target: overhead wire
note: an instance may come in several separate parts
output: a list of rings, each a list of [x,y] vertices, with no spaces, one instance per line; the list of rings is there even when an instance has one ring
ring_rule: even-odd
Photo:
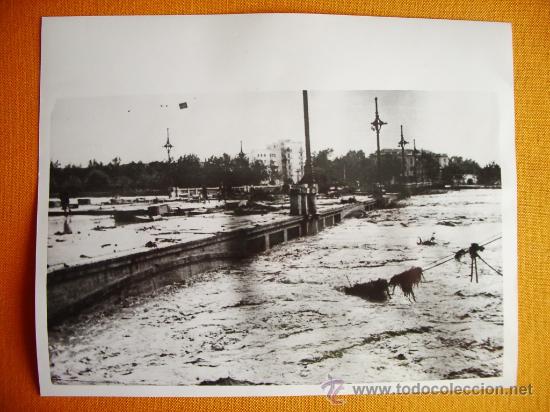
[[[455,259],[455,253],[452,254],[452,255],[438,259],[432,262],[428,265],[428,267],[423,269],[424,272],[432,269],[450,261],[454,259]],[[502,236],[500,235],[497,235],[490,237],[489,240],[480,245],[478,245],[483,247],[492,243],[502,238]],[[486,262],[483,259],[481,260],[498,273],[500,274],[497,270],[493,268]],[[467,248],[464,248],[460,250],[467,250]]]

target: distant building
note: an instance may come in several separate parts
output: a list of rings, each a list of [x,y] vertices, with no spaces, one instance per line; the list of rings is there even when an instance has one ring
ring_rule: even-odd
[[[438,154],[437,156],[440,164],[440,168],[442,169],[448,166],[449,166],[450,160],[450,158],[445,154]]]
[[[432,154],[438,160],[439,164],[440,170],[449,165],[450,159],[446,154],[440,154],[425,150],[416,150],[416,157],[413,149],[405,149],[404,153],[405,155],[405,169],[404,174],[407,179],[412,180],[415,176],[419,179],[422,178],[423,174],[421,158],[422,153],[427,154]],[[386,148],[380,150],[381,156],[391,156],[401,161],[402,149],[398,148]],[[376,157],[376,153],[369,155],[374,158]]]
[[[267,168],[269,175],[269,180],[273,181],[277,184],[281,184],[290,181],[296,183],[303,177],[304,169],[305,154],[303,148],[302,143],[288,139],[284,139],[271,144],[262,150],[255,150],[249,153],[249,158],[251,162],[258,160],[262,162]]]

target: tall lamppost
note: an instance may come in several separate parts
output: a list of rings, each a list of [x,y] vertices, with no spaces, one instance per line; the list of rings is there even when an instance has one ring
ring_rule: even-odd
[[[167,163],[171,163],[172,159],[171,155],[171,151],[174,147],[171,143],[169,137],[169,128],[167,128],[167,139],[165,145],[162,147],[166,150],[167,154]],[[187,102],[183,102],[178,104],[178,106],[180,110],[188,108],[188,106]],[[166,109],[168,108],[168,104],[161,104],[160,107]]]
[[[375,97],[375,120],[371,123],[372,129],[376,131],[377,143],[377,183],[381,184],[381,164],[380,143],[380,131],[382,126],[388,124],[381,120],[379,116],[378,109],[377,97]]]
[[[167,162],[170,163],[171,163],[172,160],[171,155],[171,150],[175,147],[170,143],[169,136],[169,128],[167,128],[167,139],[165,145],[163,146],[167,152]]]

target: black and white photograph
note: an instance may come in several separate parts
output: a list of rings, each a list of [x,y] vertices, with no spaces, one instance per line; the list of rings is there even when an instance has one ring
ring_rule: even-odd
[[[481,64],[477,75],[466,61],[455,73],[426,69],[423,62],[400,67],[409,81],[400,88],[392,77],[398,52],[408,48],[407,41],[377,39],[392,57],[366,52],[355,58],[344,49],[342,64],[358,59],[352,78],[360,76],[362,65],[379,64],[369,75],[388,73],[367,83],[307,80],[307,73],[264,74],[266,65],[251,66],[250,52],[260,60],[271,50],[291,58],[299,53],[278,50],[292,38],[309,45],[323,60],[328,52],[310,39],[322,31],[332,51],[340,46],[330,40],[338,30],[349,31],[356,25],[377,31],[387,19],[354,20],[349,26],[344,18],[325,30],[321,21],[279,16],[265,29],[264,40],[239,50],[240,35],[260,23],[252,17],[226,16],[227,32],[237,43],[215,59],[196,44],[174,41],[184,52],[164,46],[151,60],[174,53],[174,69],[166,77],[161,60],[150,64],[145,51],[160,39],[190,38],[189,20],[169,20],[118,27],[115,19],[50,19],[48,29],[75,35],[57,48],[54,35],[43,40],[39,230],[37,246],[37,336],[41,384],[46,394],[113,394],[130,395],[325,394],[335,403],[337,393],[363,393],[364,385],[407,382],[492,382],[499,385],[514,383],[516,310],[514,253],[515,247],[513,124],[512,92],[495,73],[495,85],[481,86],[491,64]],[[110,57],[95,73],[87,57],[73,66],[74,50],[90,44],[94,28],[106,35],[90,54]],[[197,83],[187,79],[170,90],[150,85],[167,84],[192,53],[195,60],[180,76],[197,76]],[[207,27],[220,21],[219,17],[204,25],[202,41],[213,43],[222,32],[208,35]],[[151,43],[141,51],[139,28],[150,27]],[[125,48],[128,59],[113,52],[127,40],[138,46]],[[327,74],[346,77],[337,64],[327,63]],[[461,38],[453,52],[469,54],[467,39]],[[411,81],[413,70],[427,70],[420,82]],[[431,28],[454,38],[444,22]],[[417,30],[420,42],[428,36],[438,49],[436,36]],[[399,30],[400,19],[393,19],[386,30]],[[503,44],[491,32],[486,43]],[[472,54],[481,60],[482,40]],[[270,76],[270,87],[262,87],[262,76]],[[103,65],[113,71],[102,78]],[[438,87],[425,87],[428,81],[439,82]],[[131,70],[138,56],[142,66]],[[109,86],[124,77],[118,88]]]

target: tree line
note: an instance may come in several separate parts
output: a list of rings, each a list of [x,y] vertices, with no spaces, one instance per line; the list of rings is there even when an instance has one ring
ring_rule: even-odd
[[[220,156],[212,156],[202,162],[198,156],[191,154],[180,157],[171,163],[157,161],[148,163],[134,162],[123,164],[118,156],[106,164],[92,159],[86,167],[78,165],[68,165],[63,167],[57,162],[50,162],[50,191],[52,195],[64,192],[74,195],[93,194],[113,195],[118,194],[124,195],[167,194],[170,187],[218,187],[223,185],[227,188],[235,186],[250,185],[258,185],[268,177],[267,168],[259,161],[250,162],[248,158],[242,154],[232,158],[227,153]]]
[[[319,186],[320,192],[325,192],[332,186],[345,186],[358,189],[370,190],[377,181],[376,154],[366,156],[362,150],[356,151],[350,151],[345,155],[332,158],[333,149],[325,149],[314,154],[312,161],[315,179]],[[416,159],[415,177],[408,176],[405,181],[429,181],[444,184],[454,184],[466,174],[477,175],[479,184],[490,185],[500,182],[500,166],[493,162],[481,167],[476,161],[456,156],[450,157],[448,165],[442,168],[437,154],[420,150]],[[385,185],[401,181],[401,156],[387,153],[381,153],[380,181]]]
[[[69,164],[63,167],[57,162],[50,162],[50,194],[55,195],[65,192],[75,195],[126,195],[167,194],[169,187],[219,187],[223,185],[226,189],[237,186],[250,185],[259,185],[266,182],[275,183],[280,177],[272,165],[266,166],[259,160],[251,161],[242,153],[233,157],[226,154],[211,157],[203,161],[194,154],[185,155],[172,162],[132,162],[123,164],[120,158],[116,157],[106,164],[92,159],[87,166]],[[318,184],[320,192],[325,193],[331,186],[343,186],[353,189],[370,190],[377,179],[376,155],[366,156],[362,150],[352,150],[341,156],[333,156],[333,149],[324,149],[312,154],[312,164],[315,180]],[[482,167],[474,160],[451,156],[449,165],[441,169],[436,155],[430,152],[420,152],[418,158],[417,179],[427,180],[449,184],[464,174],[469,173],[477,175],[479,184],[493,184],[500,180],[500,168],[495,162]],[[388,183],[400,178],[401,171],[401,157],[389,154],[382,154],[380,175],[382,183]],[[288,179],[285,184],[299,183]]]

